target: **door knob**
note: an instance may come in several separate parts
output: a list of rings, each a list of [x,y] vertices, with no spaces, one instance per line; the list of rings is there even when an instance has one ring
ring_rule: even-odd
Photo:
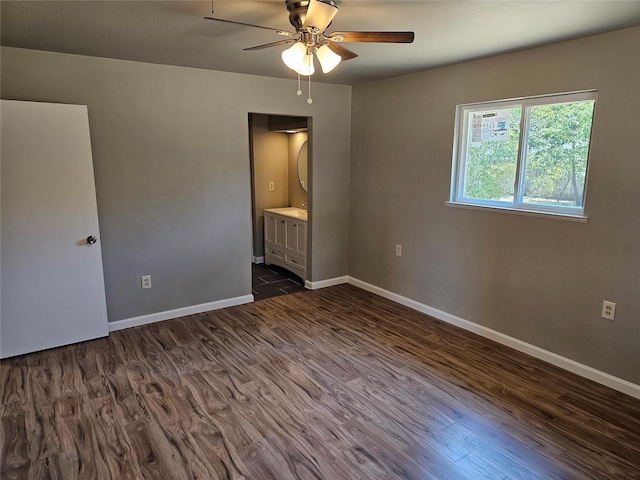
[[[89,236],[88,236],[86,240],[87,244],[91,245],[96,243],[97,242],[97,238],[95,236],[91,235]]]

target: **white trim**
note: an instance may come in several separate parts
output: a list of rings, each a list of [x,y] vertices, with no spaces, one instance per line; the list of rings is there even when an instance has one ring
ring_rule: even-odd
[[[257,257],[253,256],[253,263],[256,264],[264,264],[265,262],[265,256],[261,256]]]
[[[482,204],[474,204],[455,201],[445,201],[445,205],[451,207],[481,210],[486,210],[504,213],[537,217],[554,219],[582,223],[588,223],[588,217],[579,215],[571,215],[567,213],[556,213],[527,210],[503,206],[498,206]]]
[[[640,386],[554,353],[483,326],[386,290],[352,277],[348,277],[348,283],[431,316],[435,318],[460,327],[466,330],[497,342],[561,368],[616,390],[636,398],[640,399]]]
[[[254,298],[252,294],[236,297],[196,305],[136,317],[109,322],[108,327],[110,332],[157,322],[205,312],[253,302]]]
[[[488,106],[495,104],[503,105],[507,104],[528,102],[533,105],[556,103],[566,103],[564,102],[552,102],[547,100],[554,97],[565,98],[569,98],[568,102],[587,101],[595,98],[598,91],[597,89],[588,89],[586,90],[582,90],[539,95],[516,97],[505,99],[491,100],[480,102],[461,104],[458,106],[463,107]],[[505,108],[501,106],[500,108]]]
[[[348,283],[350,278],[347,276],[343,276],[341,277],[337,277],[329,279],[312,282],[308,280],[305,281],[305,287],[308,289],[314,290],[333,286],[341,284]]]

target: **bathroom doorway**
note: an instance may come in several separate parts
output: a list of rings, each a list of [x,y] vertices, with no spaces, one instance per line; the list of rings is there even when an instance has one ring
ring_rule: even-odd
[[[249,124],[252,212],[252,289],[255,300],[304,291],[305,281],[310,278],[310,247],[311,207],[310,148],[309,150],[311,118],[255,113],[249,113]],[[275,259],[273,255],[265,254],[265,209],[281,209],[307,213],[304,226],[308,234],[304,240],[306,253],[304,258],[305,270],[287,262],[289,258],[283,248],[281,258]],[[292,261],[298,263],[300,259],[293,258]]]

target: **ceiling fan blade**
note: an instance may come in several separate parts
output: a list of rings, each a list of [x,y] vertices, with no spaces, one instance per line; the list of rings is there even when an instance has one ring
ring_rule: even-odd
[[[358,55],[350,50],[338,44],[333,42],[329,42],[328,47],[335,53],[341,57],[343,61],[349,60],[357,57]]]
[[[252,24],[241,22],[230,20],[207,16],[203,17],[208,20],[212,20],[221,22],[234,24],[258,28],[279,32],[282,30],[280,29],[279,29],[268,27]]]
[[[346,32],[334,32],[327,36],[326,38],[336,42],[365,42],[388,43],[412,43],[415,36],[414,32],[360,32],[348,31]]]
[[[338,10],[336,6],[331,5],[318,0],[310,0],[304,22],[302,27],[314,27],[318,29],[321,34],[324,31],[332,21]]]
[[[293,39],[288,39],[290,40],[282,40],[265,44],[255,46],[246,48],[242,49],[246,51],[258,50],[272,47],[277,46],[296,43],[297,40]]]

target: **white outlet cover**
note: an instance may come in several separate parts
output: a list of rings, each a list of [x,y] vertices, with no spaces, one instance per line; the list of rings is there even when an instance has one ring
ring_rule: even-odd
[[[603,301],[602,316],[602,318],[610,320],[614,320],[615,317],[616,303],[611,302],[607,301]]]

